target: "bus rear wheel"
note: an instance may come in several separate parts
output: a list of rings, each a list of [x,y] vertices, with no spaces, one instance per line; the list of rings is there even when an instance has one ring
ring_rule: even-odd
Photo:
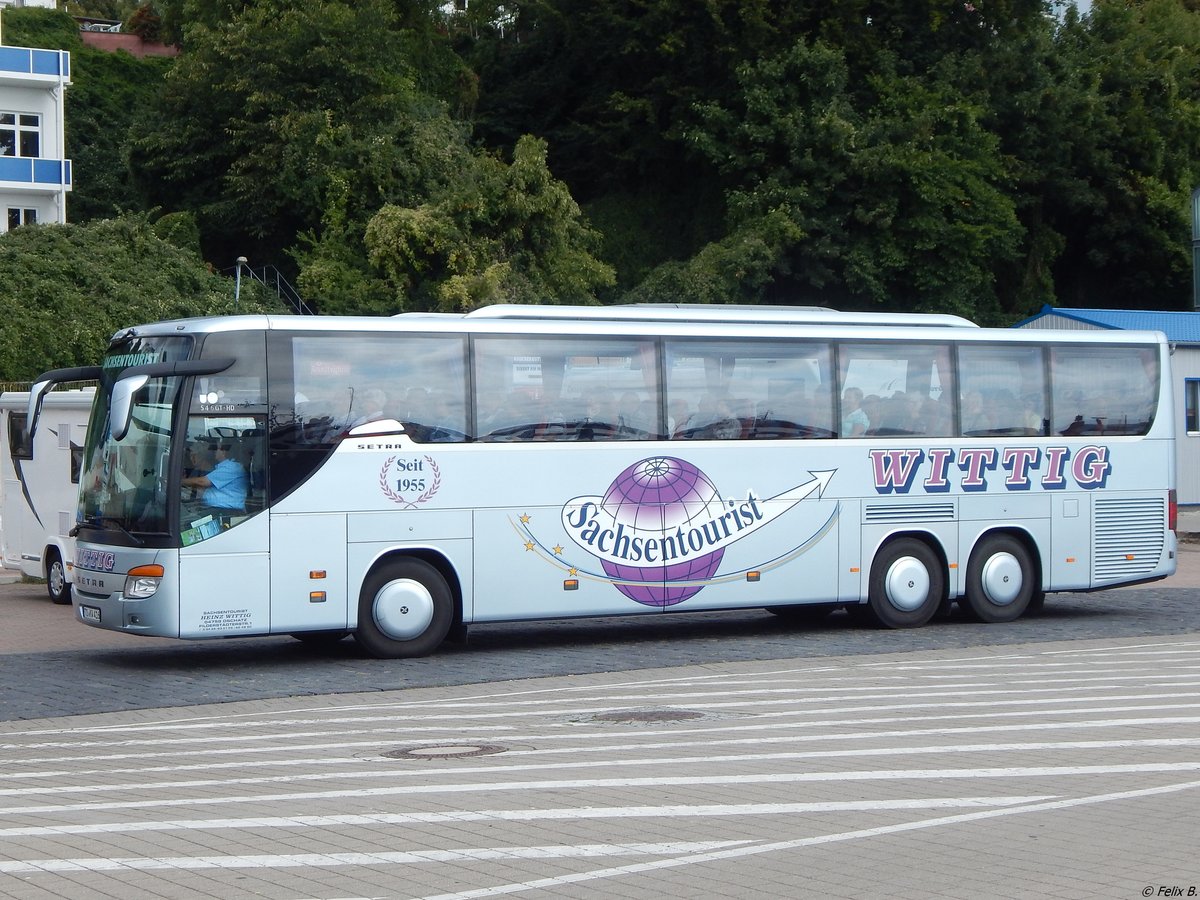
[[[47,592],[52,602],[59,605],[70,604],[70,585],[67,580],[65,566],[60,555],[57,550],[52,549],[47,552],[46,579]]]
[[[996,534],[984,538],[973,551],[967,569],[966,605],[970,614],[979,621],[988,623],[1010,622],[1023,615],[1039,591],[1033,561],[1027,548],[1020,540],[1008,534]]]
[[[872,566],[868,592],[867,613],[877,626],[896,629],[920,627],[927,623],[940,608],[946,592],[946,576],[936,554],[926,543],[914,538],[898,538],[883,546],[876,556]]]
[[[370,654],[378,658],[405,658],[423,656],[433,652],[444,640],[452,624],[454,616],[454,599],[450,587],[435,567],[420,559],[403,558],[388,561],[376,568],[366,579],[360,596],[358,625],[354,633],[355,640]]]

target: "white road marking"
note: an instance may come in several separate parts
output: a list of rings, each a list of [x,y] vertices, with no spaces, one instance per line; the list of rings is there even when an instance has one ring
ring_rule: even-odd
[[[834,749],[677,757],[658,756],[629,759],[599,759],[509,764],[506,759],[548,754],[561,755],[564,750],[512,751],[496,757],[496,764],[435,769],[403,769],[392,765],[376,771],[290,772],[286,775],[160,782],[64,784],[0,789],[0,796],[30,796],[98,792],[131,791],[320,781],[347,778],[426,778],[443,774],[461,775],[479,773],[503,774],[525,771],[598,769],[667,765],[684,765],[799,760],[1011,752],[1117,749],[1200,746],[1200,738],[1159,738],[1151,739],[1021,742]],[[244,761],[215,764],[153,767],[125,770],[103,769],[90,773],[76,769],[37,773],[37,777],[80,777],[87,774],[143,773],[246,768]],[[383,760],[352,757],[324,757],[281,760],[290,766],[355,765],[379,765]],[[595,752],[643,751],[651,749],[685,749],[690,746],[712,747],[714,742],[699,741],[667,744],[636,744],[587,748]],[[759,745],[773,739],[749,739],[740,743]],[[568,753],[577,754],[580,748],[572,748]],[[776,739],[795,742],[794,737]]]
[[[40,873],[228,869],[270,869],[308,867],[333,868],[331,867],[463,862],[487,860],[540,860],[597,857],[696,854],[745,844],[749,841],[715,841],[654,844],[599,844],[567,846],[484,848],[456,850],[429,850],[401,852],[179,857],[153,858],[105,858],[49,859],[22,861],[0,861],[0,874],[14,875]]]
[[[1053,799],[1055,795],[976,797],[716,805],[675,805],[628,807],[586,807],[574,808],[398,813],[258,817],[106,823],[53,826],[29,826],[0,829],[0,840],[22,837],[185,831],[328,828],[362,825],[401,825],[504,821],[513,822],[532,821],[642,818],[707,818],[847,812],[993,807],[1012,806]]]
[[[1118,800],[1127,800],[1191,790],[1200,787],[1200,781],[1196,781],[1154,788],[1035,803],[1028,806],[975,812],[924,820],[766,844],[757,844],[694,856],[574,874],[462,892],[427,897],[423,900],[468,900],[522,892],[689,865],[842,842],[1001,817],[1098,804]]]
[[[98,802],[0,808],[2,816],[116,809],[155,808],[274,802],[289,802],[410,795],[453,794],[485,795],[494,792],[546,790],[560,792],[570,790],[619,788],[709,787],[717,785],[748,785],[949,779],[1013,778],[1146,774],[1200,771],[1200,760],[1176,763],[1153,763],[1094,765],[1037,766],[999,768],[870,770],[771,774],[717,775],[517,781],[476,783],[424,784],[341,790],[259,795],[210,796]]]

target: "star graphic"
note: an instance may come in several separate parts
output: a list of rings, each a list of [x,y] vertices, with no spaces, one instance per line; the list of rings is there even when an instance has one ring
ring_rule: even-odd
[[[532,551],[535,546],[533,542],[525,542],[524,546],[525,546],[526,551]]]
[[[573,567],[572,567],[568,569],[568,573],[569,575],[574,576],[578,574],[578,570]]]
[[[520,522],[523,524],[528,524],[532,518],[527,514],[522,514],[520,517]]]
[[[561,555],[563,551],[563,547],[561,545],[557,545],[553,548],[553,552],[558,555]]]

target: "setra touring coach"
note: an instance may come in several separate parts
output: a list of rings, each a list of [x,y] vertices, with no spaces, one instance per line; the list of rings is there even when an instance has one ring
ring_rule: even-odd
[[[801,619],[844,607],[885,628],[919,627],[955,602],[981,622],[1009,622],[1041,604],[1046,592],[1087,591],[1163,578],[1176,570],[1174,446],[1168,344],[1158,332],[1066,332],[984,329],[956,316],[843,313],[818,308],[653,306],[591,308],[500,306],[460,315],[404,314],[390,318],[240,316],[183,320],[129,327],[115,334],[99,366],[45,373],[31,393],[28,422],[36,424],[40,400],[55,381],[98,378],[80,475],[72,597],[79,622],[128,633],[191,639],[288,634],[310,641],[353,636],[377,657],[423,656],[478,622],[760,608]]]

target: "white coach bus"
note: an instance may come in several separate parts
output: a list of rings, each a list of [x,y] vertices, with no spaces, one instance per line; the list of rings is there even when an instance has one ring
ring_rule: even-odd
[[[368,653],[384,658],[424,655],[474,623],[756,607],[806,617],[844,606],[886,628],[918,627],[955,602],[984,622],[1010,621],[1041,602],[1046,591],[1085,591],[1164,578],[1176,570],[1174,467],[1168,346],[1160,333],[988,330],[952,316],[848,314],[816,309],[680,307],[492,307],[468,315],[403,315],[391,318],[238,317],[185,320],[128,328],[115,335],[101,366],[44,374],[31,403],[54,381],[92,376],[101,379],[86,444],[78,517],[73,599],[80,622],[129,633],[186,638],[290,634],[308,640],[354,635]]]

